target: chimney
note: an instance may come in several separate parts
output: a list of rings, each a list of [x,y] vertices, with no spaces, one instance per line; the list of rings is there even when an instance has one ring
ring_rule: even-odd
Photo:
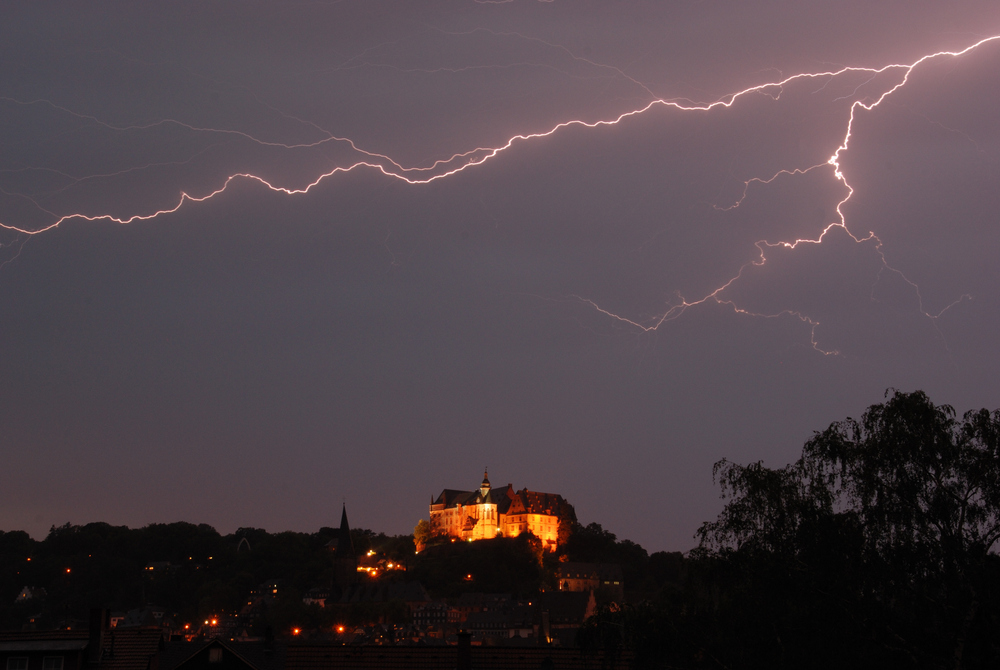
[[[472,670],[471,640],[471,633],[464,631],[460,631],[457,636],[458,637],[456,670]]]
[[[90,612],[88,632],[89,634],[87,658],[88,663],[92,665],[97,665],[101,659],[106,635],[110,629],[110,612],[106,609],[92,608]]]
[[[270,625],[265,628],[263,648],[265,654],[272,654],[274,650],[274,636],[273,631]]]

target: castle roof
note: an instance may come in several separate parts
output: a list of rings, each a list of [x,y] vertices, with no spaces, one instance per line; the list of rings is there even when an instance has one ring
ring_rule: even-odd
[[[553,516],[574,521],[576,520],[575,509],[559,494],[531,491],[525,488],[515,493],[512,484],[491,489],[484,472],[483,486],[479,490],[469,491],[444,489],[431,505],[441,505],[446,509],[481,504],[496,504],[498,514],[533,514]]]
[[[435,499],[433,505],[444,505],[445,509],[460,506],[482,504],[498,504],[498,513],[505,513],[512,497],[512,486],[508,484],[507,486],[489,489],[484,496],[481,490],[465,491],[446,489]]]
[[[542,514],[554,516],[562,516],[566,512],[565,508],[569,505],[561,495],[531,491],[523,489],[516,494],[523,504],[526,513],[533,514]]]

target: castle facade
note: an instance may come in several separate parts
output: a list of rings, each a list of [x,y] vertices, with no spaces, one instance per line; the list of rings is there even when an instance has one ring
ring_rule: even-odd
[[[553,551],[568,539],[571,525],[576,519],[574,508],[561,495],[524,490],[516,491],[511,484],[493,489],[488,479],[488,473],[484,473],[484,478],[479,489],[472,491],[445,489],[430,505],[429,522],[431,533],[469,541],[494,538],[500,536],[512,538],[528,531],[540,539],[545,549]]]

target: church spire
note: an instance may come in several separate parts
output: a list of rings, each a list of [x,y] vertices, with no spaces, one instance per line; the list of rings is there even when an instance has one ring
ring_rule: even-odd
[[[346,502],[342,509],[342,516],[337,541],[336,555],[339,557],[351,557],[355,556],[355,551],[352,540],[346,512]]]

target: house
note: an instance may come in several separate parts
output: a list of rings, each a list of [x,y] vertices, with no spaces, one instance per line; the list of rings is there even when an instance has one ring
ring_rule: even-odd
[[[315,604],[322,608],[325,607],[326,602],[330,597],[329,589],[323,589],[316,586],[305,593],[302,600],[305,605]]]
[[[461,595],[453,608],[457,614],[457,622],[466,622],[469,616],[474,613],[496,611],[508,609],[513,603],[513,597],[509,594],[468,592]]]
[[[624,599],[624,582],[620,565],[591,563],[567,562],[559,565],[558,572],[559,591],[572,592],[597,591],[599,598],[620,602]]]
[[[80,670],[85,666],[88,641],[86,634],[81,635],[80,631],[27,631],[15,633],[0,633],[0,667],[9,670]]]
[[[47,594],[45,589],[41,587],[33,587],[25,586],[20,592],[16,598],[16,602],[18,603],[33,599],[43,599]]]
[[[77,630],[0,632],[0,668],[11,670],[159,670],[158,657],[164,646],[164,632],[158,628],[111,629],[108,610],[91,610],[90,623],[86,630]]]
[[[230,641],[216,638],[205,641],[189,642],[168,642],[161,659],[159,670],[282,670],[285,666],[285,645],[270,640],[258,641]]]
[[[576,520],[574,508],[560,495],[526,490],[515,491],[512,484],[494,489],[488,480],[488,472],[484,472],[484,477],[479,489],[472,491],[446,489],[430,503],[429,522],[431,533],[468,541],[506,537],[515,537],[523,533],[530,533],[539,538],[547,551],[553,551],[568,539],[571,526]]]
[[[458,645],[426,646],[370,646],[288,645],[284,670],[540,670],[623,670],[631,666],[632,658],[626,653],[612,660],[599,652],[588,653],[579,649],[541,646],[473,646],[471,634],[459,634]]]
[[[449,623],[449,606],[444,602],[436,601],[438,602],[428,602],[414,609],[411,617],[413,625],[419,627],[424,628],[433,627],[437,629],[442,629]]]

